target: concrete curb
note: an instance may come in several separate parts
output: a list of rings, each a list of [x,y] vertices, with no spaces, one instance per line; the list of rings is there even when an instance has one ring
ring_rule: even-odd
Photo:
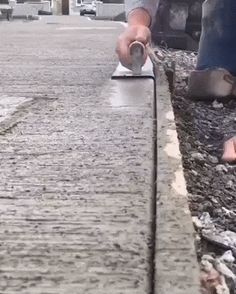
[[[162,294],[188,294],[200,294],[199,277],[199,272],[194,243],[194,231],[188,204],[186,185],[184,178],[181,156],[179,149],[179,145],[168,86],[163,69],[159,69],[157,75],[157,126],[157,181],[156,185],[157,189],[156,238],[155,243],[155,293]]]

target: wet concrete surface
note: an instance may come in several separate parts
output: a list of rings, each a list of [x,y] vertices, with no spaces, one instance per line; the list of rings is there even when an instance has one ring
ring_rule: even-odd
[[[145,79],[141,80],[136,78],[132,79],[129,78],[127,79],[112,80],[109,84],[109,88],[110,87],[113,89],[112,93],[109,98],[110,103],[114,107],[140,107],[145,106],[147,97],[149,94],[154,88],[154,81],[151,79]]]
[[[0,25],[1,44],[0,53],[1,73],[0,98],[23,97],[32,101],[27,107],[23,105],[12,112],[10,123],[2,124],[2,131],[0,139],[0,160],[1,164],[0,193],[0,255],[1,265],[0,292],[4,294],[21,293],[94,293],[141,294],[150,292],[152,239],[153,169],[153,105],[151,88],[141,106],[114,107],[110,100],[108,81],[117,63],[114,51],[115,41],[122,28],[119,24],[98,21],[94,22],[81,17],[44,17],[38,22],[14,21]]]

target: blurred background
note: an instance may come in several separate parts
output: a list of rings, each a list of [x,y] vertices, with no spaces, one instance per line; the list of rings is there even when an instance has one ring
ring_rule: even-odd
[[[156,16],[156,21],[152,29],[153,39],[154,43],[165,47],[178,49],[193,50],[197,50],[199,40],[201,32],[201,7],[204,0],[160,0],[160,4]],[[8,20],[27,16],[37,19],[36,15],[75,15],[88,16],[97,19],[103,19],[118,21],[125,21],[124,2],[123,0],[105,0],[101,1],[85,0],[0,0],[0,18],[7,18]]]

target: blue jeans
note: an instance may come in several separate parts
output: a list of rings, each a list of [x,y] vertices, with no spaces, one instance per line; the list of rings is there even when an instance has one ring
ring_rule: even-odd
[[[211,69],[216,68],[223,68],[229,71],[231,74],[236,76],[236,0],[206,0],[203,5],[202,32],[199,47],[198,59],[197,64],[197,70]]]

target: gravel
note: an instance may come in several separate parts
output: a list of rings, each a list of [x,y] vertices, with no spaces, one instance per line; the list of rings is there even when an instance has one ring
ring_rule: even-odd
[[[189,197],[189,204],[192,214],[197,237],[196,240],[199,262],[201,262],[203,255],[207,254],[217,261],[213,264],[219,264],[223,263],[223,257],[230,248],[221,244],[225,241],[218,238],[226,235],[235,236],[236,230],[236,165],[225,164],[221,160],[224,141],[236,133],[236,100],[232,98],[225,101],[212,101],[214,102],[191,100],[187,95],[187,91],[188,75],[194,68],[196,60],[196,53],[173,50],[158,49],[158,53],[164,54],[163,62],[169,64],[175,62],[175,85],[172,97],[172,101],[174,109],[177,128],[182,156],[185,175]],[[208,238],[203,237],[204,224],[200,221],[206,214],[213,228],[208,230]],[[236,273],[235,258],[228,267],[232,272]],[[229,287],[230,293],[236,293],[236,288],[230,283]],[[231,260],[236,257],[234,252],[230,251],[229,255],[234,255]],[[221,263],[217,260],[222,255]],[[218,243],[213,240],[217,236]],[[215,265],[214,269],[219,271]]]

